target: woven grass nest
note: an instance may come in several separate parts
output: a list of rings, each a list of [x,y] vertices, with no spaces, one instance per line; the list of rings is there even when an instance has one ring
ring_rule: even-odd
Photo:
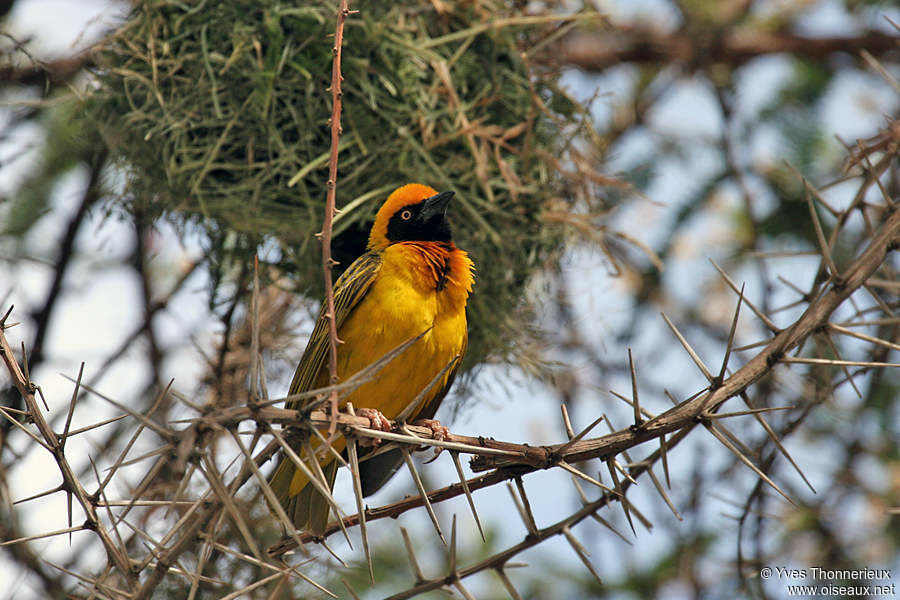
[[[368,2],[346,21],[343,57],[343,112],[338,174],[334,253],[343,268],[364,251],[366,235],[376,210],[392,189],[411,181],[457,192],[450,214],[457,244],[468,251],[477,265],[477,287],[469,305],[470,342],[466,368],[490,358],[510,361],[532,331],[526,289],[534,275],[558,264],[567,232],[543,217],[548,210],[576,210],[592,193],[575,165],[570,155],[588,127],[583,109],[557,87],[558,74],[531,69],[528,54],[565,27],[574,27],[584,15],[554,19],[522,16],[511,2]],[[267,256],[315,303],[322,295],[320,247],[316,237],[323,219],[330,137],[332,47],[337,2],[316,0],[297,4],[267,0],[185,3],[168,0],[139,0],[129,20],[97,50],[97,87],[86,103],[87,112],[128,174],[128,190],[117,202],[138,206],[151,217],[165,216],[179,223],[200,223],[210,235],[210,264],[214,272],[235,258],[248,261],[261,242],[278,249]]]

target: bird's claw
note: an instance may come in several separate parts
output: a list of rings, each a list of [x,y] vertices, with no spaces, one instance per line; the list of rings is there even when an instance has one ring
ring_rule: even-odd
[[[381,412],[376,409],[364,408],[357,409],[355,415],[369,419],[369,428],[381,431],[392,431],[392,423]],[[382,440],[378,438],[371,438],[370,443],[373,446],[378,446]]]
[[[429,428],[432,432],[432,438],[439,441],[448,441],[451,435],[449,429],[441,424],[439,420],[433,419],[421,419],[414,422],[413,425]]]
[[[370,423],[370,428],[382,431],[391,431],[392,427],[391,423],[381,412],[376,409],[364,408],[360,408],[356,410],[357,416],[363,417],[369,419]]]
[[[413,425],[429,428],[432,432],[432,439],[439,441],[448,441],[451,435],[449,429],[441,424],[437,419],[421,419],[414,422]],[[428,462],[435,460],[439,456],[443,449],[440,447],[434,447],[434,455]]]

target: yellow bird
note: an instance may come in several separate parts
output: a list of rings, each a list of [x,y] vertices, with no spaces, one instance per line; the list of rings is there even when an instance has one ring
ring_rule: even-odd
[[[338,337],[344,342],[338,346],[338,376],[342,382],[416,336],[424,335],[378,371],[373,379],[359,386],[343,400],[365,410],[375,426],[384,420],[380,416],[395,419],[456,356],[454,364],[425,396],[410,419],[431,419],[451,386],[467,345],[466,303],[474,282],[474,266],[467,253],[454,245],[445,214],[454,192],[438,192],[430,187],[412,182],[393,191],[379,210],[369,236],[367,252],[355,260],[334,284],[334,300]],[[327,524],[330,505],[288,457],[282,456],[269,484],[296,527],[321,535]],[[322,310],[290,385],[289,395],[328,386],[328,323]],[[359,463],[362,491],[367,496],[380,489],[396,471],[404,459],[398,449]],[[318,459],[332,487],[338,463],[327,455]],[[344,438],[332,442],[339,453],[346,446]],[[303,408],[296,401],[287,408]]]

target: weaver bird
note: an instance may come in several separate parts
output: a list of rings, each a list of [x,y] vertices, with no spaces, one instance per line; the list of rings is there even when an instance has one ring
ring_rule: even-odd
[[[375,426],[386,427],[386,418],[395,419],[444,370],[444,375],[430,387],[409,418],[430,420],[451,386],[467,345],[466,303],[474,282],[474,265],[465,252],[454,245],[445,213],[454,192],[437,193],[433,188],[413,182],[392,192],[377,214],[368,239],[367,252],[355,260],[334,284],[334,303],[338,337],[342,341],[337,350],[338,378],[344,381],[418,335],[422,337],[376,372],[374,378],[356,388],[343,401],[370,410],[363,412]],[[269,483],[294,526],[321,535],[328,521],[329,503],[287,456],[283,456]],[[323,306],[288,392],[292,395],[329,385],[328,323]],[[384,485],[404,461],[400,450],[393,450],[359,463],[362,494],[367,497]],[[329,454],[316,452],[329,486],[333,486],[338,462]],[[332,442],[338,453],[345,449],[344,437]],[[287,408],[303,409],[302,400],[288,403]],[[312,468],[311,457],[298,453]],[[425,421],[434,428],[441,426],[434,421]]]

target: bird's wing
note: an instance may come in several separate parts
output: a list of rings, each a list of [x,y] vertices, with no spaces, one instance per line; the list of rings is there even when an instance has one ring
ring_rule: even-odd
[[[382,255],[377,252],[369,252],[356,259],[334,284],[334,303],[336,324],[339,328],[358,303],[365,295],[380,270],[382,263]],[[323,303],[316,324],[308,342],[306,349],[297,367],[289,389],[289,395],[312,390],[316,385],[319,372],[326,363],[329,349],[329,331],[328,320],[325,315],[325,304]],[[296,401],[290,403],[289,408],[298,408]]]

